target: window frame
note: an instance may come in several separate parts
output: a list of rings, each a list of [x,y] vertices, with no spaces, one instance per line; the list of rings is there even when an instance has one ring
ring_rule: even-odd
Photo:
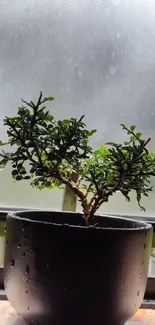
[[[155,276],[154,278],[150,277],[148,277],[146,289],[143,301],[141,305],[141,308],[150,308],[155,309]],[[29,209],[30,208],[8,207],[2,207],[4,208],[0,208],[0,222],[5,222],[7,217],[7,215],[9,212],[18,211],[28,211]],[[151,223],[153,227],[153,232],[155,232],[155,218],[153,217],[137,216],[129,215],[115,214],[115,216],[117,216],[122,217],[120,216],[126,217],[130,219],[132,219],[132,218],[139,221],[143,221],[149,223]],[[7,300],[7,299],[4,288],[3,275],[3,268],[0,268],[0,300]],[[31,210],[39,210],[41,209],[34,208],[32,209],[31,207]]]

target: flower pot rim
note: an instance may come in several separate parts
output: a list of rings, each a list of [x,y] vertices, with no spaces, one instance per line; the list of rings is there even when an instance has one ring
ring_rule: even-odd
[[[64,222],[58,222],[60,223],[49,221],[44,221],[43,219],[37,220],[36,220],[25,215],[32,215],[41,213],[44,214],[44,213],[49,214],[62,214],[68,216],[75,215],[81,218],[83,214],[79,212],[73,212],[53,210],[45,210],[39,209],[34,210],[29,209],[31,210],[23,211],[24,210],[9,212],[6,217],[10,217],[17,220],[33,223],[41,224],[45,224],[58,227],[77,228],[88,230],[89,229],[103,230],[110,231],[139,231],[137,232],[152,229],[152,225],[151,224],[146,222],[133,219],[121,216],[117,216],[110,214],[95,214],[96,218],[101,219],[101,217],[103,222],[103,218],[127,222],[129,226],[121,227],[121,225],[118,227],[109,226],[111,227],[98,226],[94,226],[96,227],[89,225],[90,226],[84,225],[75,224]]]

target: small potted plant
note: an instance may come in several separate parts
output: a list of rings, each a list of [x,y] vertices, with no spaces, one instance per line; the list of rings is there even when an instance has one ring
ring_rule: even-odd
[[[83,121],[84,117],[56,120],[44,106],[46,102],[53,101],[53,97],[44,98],[41,93],[37,103],[23,101],[15,117],[6,117],[3,122],[7,128],[8,139],[7,143],[0,142],[1,146],[8,145],[12,148],[11,152],[6,152],[2,149],[0,167],[4,168],[8,162],[12,164],[12,174],[14,181],[30,180],[31,185],[41,190],[45,188],[51,189],[56,187],[61,188],[65,186],[74,197],[73,211],[75,208],[75,196],[81,203],[83,213],[56,211],[23,211],[9,214],[7,220],[4,278],[6,291],[8,298],[17,312],[30,322],[37,324],[93,324],[121,325],[134,314],[141,304],[146,284],[152,237],[152,229],[151,225],[122,218],[107,216],[103,216],[96,214],[99,207],[118,191],[130,202],[129,194],[133,189],[136,193],[138,205],[144,210],[140,203],[142,195],[147,196],[152,189],[150,185],[150,177],[155,175],[155,154],[148,151],[147,146],[150,140],[144,140],[141,133],[136,132],[134,125],[128,128],[122,123],[122,129],[128,133],[129,140],[122,144],[110,143],[93,150],[88,140],[97,130],[87,130]],[[66,208],[66,198],[63,204]]]

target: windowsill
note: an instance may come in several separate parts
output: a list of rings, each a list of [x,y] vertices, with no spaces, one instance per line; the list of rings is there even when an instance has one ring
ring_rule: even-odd
[[[137,322],[137,325],[143,324],[148,325],[155,325],[155,310],[151,309],[139,309],[137,312],[130,321],[127,322],[126,325],[136,325]]]
[[[0,301],[0,324],[3,325],[18,325],[28,325],[26,322],[19,317],[11,305],[8,301]],[[137,313],[133,316],[134,317],[125,324],[127,325],[155,325],[155,310],[149,309],[141,309],[137,311]]]

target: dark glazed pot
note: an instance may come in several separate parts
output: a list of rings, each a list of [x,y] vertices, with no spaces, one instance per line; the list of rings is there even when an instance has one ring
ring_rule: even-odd
[[[7,222],[5,260],[4,280],[7,296],[15,310],[23,317],[31,323],[39,325],[109,325],[122,325],[137,311],[142,301],[146,285],[152,238],[152,226],[145,223],[121,218],[105,216],[96,216],[98,224],[96,228],[86,227],[81,214],[67,213],[63,212],[27,211],[8,215]]]

